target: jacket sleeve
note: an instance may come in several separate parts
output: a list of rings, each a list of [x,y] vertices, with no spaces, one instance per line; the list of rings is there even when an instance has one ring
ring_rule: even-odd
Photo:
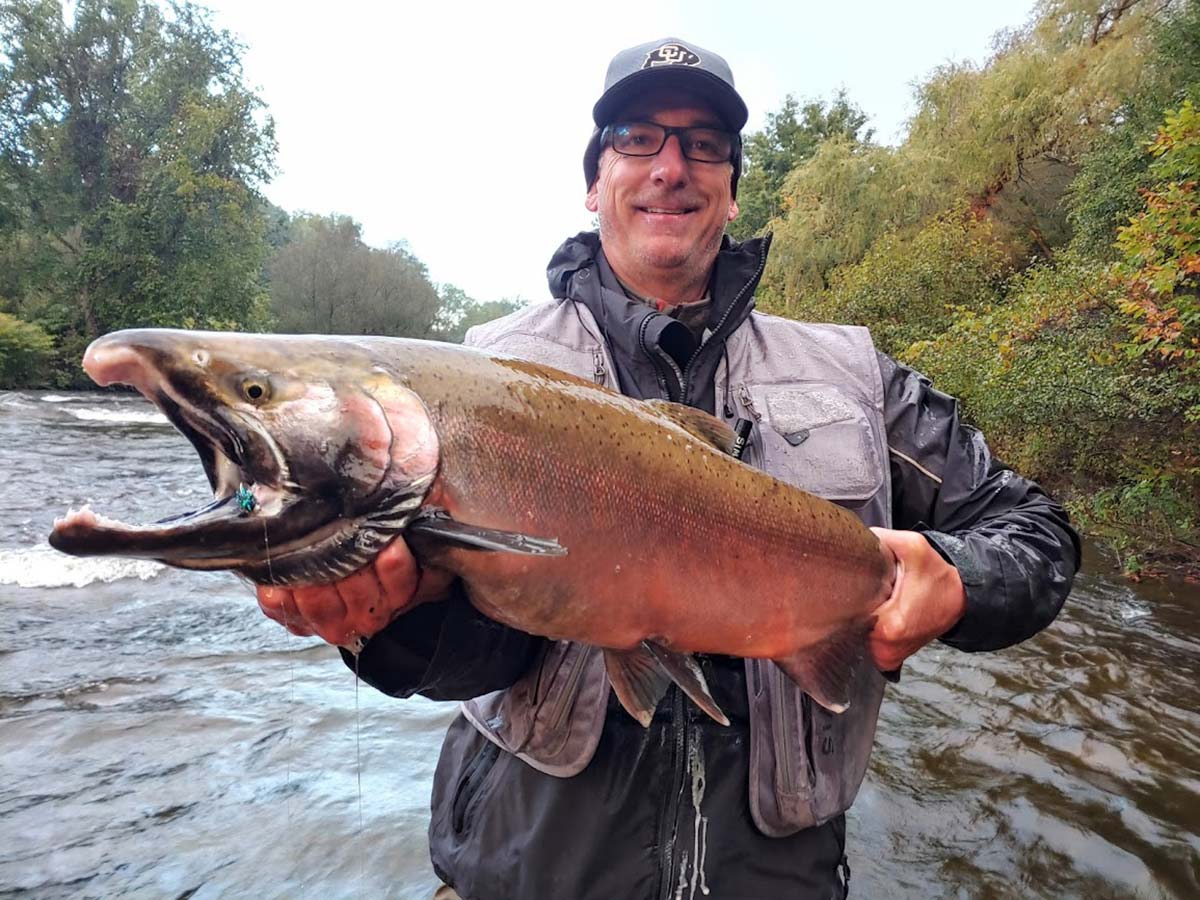
[[[357,657],[342,648],[343,660],[361,679],[382,692],[404,699],[417,693],[435,700],[464,700],[510,686],[532,666],[546,640],[497,623],[477,612],[467,599],[461,583],[456,581],[447,599],[426,603],[397,618],[367,642]]]
[[[998,649],[1027,639],[1053,621],[1067,597],[1081,557],[1080,540],[1064,509],[1031,481],[1020,476],[993,457],[981,433],[961,421],[957,400],[934,389],[926,377],[879,353],[885,396],[885,413],[893,489],[893,516],[895,528],[921,531],[939,553],[958,569],[966,594],[966,616],[941,640],[967,652]]]

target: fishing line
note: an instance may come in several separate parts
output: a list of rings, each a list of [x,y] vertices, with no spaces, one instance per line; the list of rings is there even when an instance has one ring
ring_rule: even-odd
[[[292,654],[288,652],[289,683],[289,701],[285,733],[287,737],[285,745],[291,744],[291,732],[294,724],[295,696],[295,661]],[[292,803],[290,785],[291,753],[289,745],[285,756],[285,802],[287,813],[287,822],[290,827],[292,820]],[[263,522],[265,558],[268,570],[268,581],[274,586],[274,580],[267,520],[264,516]],[[283,625],[290,634],[287,604],[281,604],[283,612]],[[241,501],[239,496],[239,503],[246,512],[250,512]],[[298,855],[295,861],[298,862]]]
[[[355,699],[356,749],[356,768],[358,799],[359,825],[358,836],[360,843],[365,829],[364,825],[361,753],[361,729],[359,695],[360,678],[359,674],[360,654],[362,647],[361,639],[355,638],[356,648],[353,652],[355,663],[354,669],[355,683],[354,695]],[[365,881],[365,854],[359,854],[359,893],[361,897]]]

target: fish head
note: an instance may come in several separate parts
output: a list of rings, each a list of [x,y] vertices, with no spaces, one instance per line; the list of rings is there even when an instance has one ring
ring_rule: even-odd
[[[202,509],[150,525],[130,526],[81,510],[56,523],[50,543],[66,552],[87,555],[144,556],[185,568],[234,569],[261,583],[292,584],[331,580],[360,568],[411,518],[432,482],[438,466],[438,442],[431,418],[420,398],[390,369],[380,366],[368,348],[351,338],[278,336],[145,329],[113,333],[94,341],[84,356],[84,368],[98,385],[129,384],[155,404],[196,449],[214,493],[214,501]]]

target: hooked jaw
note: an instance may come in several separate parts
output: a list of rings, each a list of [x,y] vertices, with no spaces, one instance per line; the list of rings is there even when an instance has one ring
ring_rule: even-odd
[[[144,396],[149,398],[154,396],[162,379],[153,366],[148,364],[142,352],[129,344],[115,340],[115,336],[108,336],[92,342],[85,352],[82,365],[89,376],[96,384],[103,387],[115,384],[124,384],[134,387]]]
[[[180,354],[160,346],[156,331],[132,331],[105,336],[91,343],[84,355],[83,368],[98,385],[128,384],[156,405],[196,449],[214,493],[214,500],[203,508],[148,525],[131,525],[98,515],[87,508],[72,511],[56,521],[49,542],[59,550],[77,555],[103,555],[113,553],[179,562],[182,558],[224,552],[246,541],[245,529],[253,528],[253,537],[261,540],[263,525],[252,520],[277,517],[289,500],[287,470],[281,453],[263,429],[248,426],[233,411],[203,409],[183,397],[163,367],[174,367]],[[195,349],[191,361],[201,366],[209,361],[207,350]],[[247,466],[247,457],[254,458],[253,474]]]

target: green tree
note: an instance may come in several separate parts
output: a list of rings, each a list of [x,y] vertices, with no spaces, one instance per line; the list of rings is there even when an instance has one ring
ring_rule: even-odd
[[[999,38],[994,56],[983,65],[952,63],[938,68],[916,90],[917,109],[904,142],[895,149],[835,139],[822,143],[816,153],[794,169],[782,186],[781,216],[770,225],[776,234],[776,250],[764,276],[764,291],[781,310],[828,286],[834,268],[860,261],[874,240],[887,233],[913,234],[931,219],[965,200],[990,218],[1014,259],[1049,255],[1067,236],[1061,203],[1076,166],[1095,140],[1118,120],[1124,99],[1140,85],[1157,6],[1140,0],[1044,0],[1029,25]]]
[[[783,186],[785,214],[771,223],[776,238],[763,281],[764,295],[776,310],[790,316],[814,295],[828,288],[834,269],[858,262],[877,238],[886,233],[908,228],[938,212],[949,200],[913,172],[910,158],[893,149],[868,143],[856,144],[840,138],[822,143],[812,158],[794,169]]]
[[[783,212],[781,189],[789,173],[799,164],[812,157],[821,143],[832,138],[840,138],[851,143],[870,141],[874,130],[863,131],[867,118],[860,108],[848,101],[844,92],[839,92],[832,101],[810,100],[803,105],[790,93],[779,110],[768,114],[766,127],[746,138],[744,149],[745,170],[739,182],[738,202],[740,210],[739,216],[729,227],[730,233],[740,241],[764,230],[770,221]]]
[[[1070,222],[1074,229],[1074,246],[1102,260],[1116,259],[1118,252],[1113,240],[1117,230],[1144,207],[1140,191],[1153,185],[1154,177],[1149,171],[1153,157],[1146,151],[1161,126],[1164,113],[1189,98],[1200,103],[1200,3],[1191,2],[1178,5],[1152,25],[1152,40],[1137,87],[1120,107],[1110,128],[1101,134],[1083,159],[1079,173],[1072,185],[1068,199]]]
[[[291,221],[290,240],[278,249],[269,264],[271,308],[278,330],[293,333],[308,332],[426,337],[431,334],[439,308],[439,295],[428,279],[426,268],[403,244],[394,244],[384,249],[370,247],[361,240],[361,226],[348,216],[301,215]]]
[[[258,98],[242,84],[239,43],[210,24],[207,12],[186,2],[163,8],[143,0],[82,0],[64,14],[63,4],[47,0],[9,0],[0,4],[0,264],[12,305],[37,317],[60,335],[64,349],[74,353],[82,342],[110,329],[132,325],[257,326],[264,323],[265,291],[260,275],[266,251],[263,206],[256,189],[272,172],[275,147],[271,125]]]
[[[462,344],[467,330],[476,325],[486,323],[520,309],[525,303],[519,299],[506,299],[484,302],[477,301],[453,284],[439,285],[440,306],[434,328],[431,336],[439,340]]]
[[[53,348],[53,339],[36,325],[25,322],[0,311],[0,390],[41,384],[45,376],[44,369]]]
[[[878,347],[886,352],[901,356],[915,342],[938,337],[966,312],[987,309],[999,300],[1002,283],[1011,271],[1005,250],[995,239],[990,224],[961,207],[929,223],[911,238],[892,231],[875,241],[860,263],[835,270],[830,289],[800,301],[791,311],[804,319],[868,325]]]

